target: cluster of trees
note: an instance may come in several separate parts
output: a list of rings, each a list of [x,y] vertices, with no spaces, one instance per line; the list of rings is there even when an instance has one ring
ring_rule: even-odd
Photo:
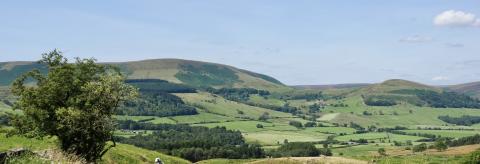
[[[415,152],[422,152],[426,150],[428,149],[426,148],[428,148],[426,143],[423,143],[413,146],[412,151]]]
[[[363,99],[365,104],[371,106],[392,106],[397,105],[396,101],[394,99],[390,99],[390,98],[379,95],[363,96],[362,94]]]
[[[182,84],[169,83],[168,81],[156,79],[131,79],[129,80],[125,80],[126,83],[138,88],[140,92],[140,96],[135,100],[126,101],[115,111],[117,115],[126,115],[137,116],[141,115],[146,116],[156,116],[163,117],[167,116],[188,115],[193,115],[198,114],[195,108],[187,105],[178,97],[170,93],[194,93],[197,91],[193,88]]]
[[[206,89],[206,91],[210,93],[219,95],[223,97],[228,100],[240,102],[244,102],[248,101],[251,94],[257,94],[261,96],[266,96],[270,95],[270,92],[265,90],[260,90],[252,88],[223,88],[219,89],[211,88],[212,87]]]
[[[303,126],[301,122],[297,121],[289,121],[289,125],[293,126],[297,128],[303,128]]]
[[[463,94],[459,94],[454,92],[442,92],[440,93],[432,91],[426,90],[417,90],[416,94],[419,98],[427,103],[431,106],[437,108],[480,108],[480,102],[479,100]]]
[[[446,91],[442,92],[438,92],[430,90],[418,89],[403,89],[391,91],[391,93],[413,95],[419,98],[422,102],[411,103],[418,106],[426,104],[432,107],[439,108],[480,108],[480,100],[467,95],[453,92]]]
[[[313,104],[308,106],[308,112],[311,113],[316,113],[321,112],[319,111],[325,107],[318,104],[319,103],[315,103]]]
[[[303,142],[287,142],[285,143],[275,150],[269,153],[271,156],[276,157],[306,157],[317,156],[322,155],[331,156],[332,154],[331,150],[327,148],[321,149],[316,148],[314,144],[313,143]]]
[[[145,93],[145,92],[140,95],[138,99],[124,102],[122,106],[121,106],[116,110],[116,114],[119,115],[144,116],[156,116],[163,117],[167,116],[188,115],[193,115],[198,114],[195,108],[187,105],[182,101],[179,97],[169,93],[163,92],[159,92]]]
[[[353,122],[350,122],[350,127],[357,130],[358,131],[363,131],[366,129],[360,125]]]
[[[294,115],[300,114],[303,112],[296,107],[290,106],[289,103],[286,103],[282,106],[278,106],[274,105],[264,104],[249,102],[242,102],[242,103],[253,106],[264,108],[276,111],[284,112],[293,114]]]
[[[445,122],[458,125],[462,125],[469,126],[478,123],[480,123],[480,116],[474,116],[464,115],[460,117],[451,117],[447,115],[448,116],[440,116],[437,118]]]
[[[153,134],[145,135],[139,135],[128,138],[119,137],[116,139],[120,142],[130,144],[148,149],[162,151],[166,153],[187,159],[193,162],[213,158],[259,158],[264,157],[264,152],[259,145],[245,143],[244,139],[239,131],[228,130],[223,127],[208,128],[204,127],[194,127],[186,125],[166,124],[161,124],[141,123],[127,120],[127,121],[118,121],[119,128],[130,130],[154,130]]]
[[[480,142],[480,134],[477,134],[473,136],[470,136],[459,138],[455,140],[447,141],[447,143],[450,147],[466,145],[479,144]]]
[[[317,92],[319,93],[310,93],[300,94],[289,96],[284,96],[283,99],[288,100],[297,100],[304,99],[308,101],[323,99],[325,99],[328,97],[326,96],[321,92]]]

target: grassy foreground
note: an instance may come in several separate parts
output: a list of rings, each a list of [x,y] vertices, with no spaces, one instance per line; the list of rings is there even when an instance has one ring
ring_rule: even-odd
[[[104,163],[108,164],[113,163],[123,163],[127,164],[142,163],[153,163],[156,157],[161,159],[165,163],[183,164],[190,163],[189,161],[176,157],[171,156],[158,152],[140,148],[131,145],[123,144],[117,144],[117,146],[109,150],[103,157],[100,163]],[[0,133],[0,152],[15,148],[27,148],[33,151],[40,151],[51,150],[56,148],[56,142],[55,138],[44,138],[43,140],[35,139],[30,139],[22,137],[15,136],[6,138],[5,135]],[[19,163],[55,163],[59,162],[63,163],[65,159],[56,159],[52,161],[48,160],[35,156],[25,156],[10,162]]]

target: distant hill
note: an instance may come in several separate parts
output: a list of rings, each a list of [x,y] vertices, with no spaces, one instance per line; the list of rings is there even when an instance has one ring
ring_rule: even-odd
[[[176,59],[155,59],[153,60],[148,60],[128,62],[112,63],[103,63],[106,64],[111,64],[120,67],[122,71],[126,73],[128,79],[159,79],[166,80],[173,83],[178,83],[185,84],[196,87],[232,87],[243,88],[248,87],[269,90],[280,90],[289,88],[274,78],[269,76],[225,65],[220,64],[196,61]],[[0,66],[0,86],[10,85],[16,77],[26,72],[35,68],[39,69],[43,72],[46,72],[46,67],[40,64],[33,62],[2,62]]]
[[[384,81],[384,82],[366,87],[353,92],[353,95],[360,95],[366,105],[373,106],[391,106],[401,104],[410,104],[418,106],[428,106],[438,108],[480,108],[480,101],[462,93],[451,92],[442,88],[427,85],[405,80],[397,79]]]
[[[318,85],[296,85],[292,86],[292,87],[300,89],[317,89],[321,90],[328,89],[338,89],[355,88],[359,88],[366,87],[372,84],[366,83],[348,83],[346,84],[336,84]]]
[[[381,93],[389,93],[396,90],[409,89],[410,89],[431,90],[439,92],[441,91],[441,88],[439,88],[419,83],[411,81],[399,79],[391,79],[385,81],[381,83],[370,85],[367,87],[363,88],[358,91],[365,93],[371,93],[369,94],[376,93],[374,94]]]
[[[480,82],[473,82],[469,83],[455,85],[447,86],[446,85],[445,89],[451,91],[468,95],[476,98],[480,98]]]

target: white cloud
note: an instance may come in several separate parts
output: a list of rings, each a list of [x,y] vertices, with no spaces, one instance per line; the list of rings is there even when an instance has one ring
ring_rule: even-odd
[[[403,38],[399,40],[400,42],[415,43],[419,43],[428,42],[432,41],[432,38],[430,37],[423,36],[417,35],[413,35],[415,36],[411,36]]]
[[[450,78],[443,76],[435,76],[437,77],[433,77],[432,80],[435,81],[442,81],[447,80]]]
[[[438,26],[455,27],[480,27],[480,19],[477,18],[474,14],[461,11],[452,10],[448,10],[441,13],[435,17],[433,23]]]

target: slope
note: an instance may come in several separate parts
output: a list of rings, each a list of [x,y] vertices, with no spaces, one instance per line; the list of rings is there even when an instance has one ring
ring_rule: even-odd
[[[225,65],[198,61],[175,59],[156,59],[150,60],[114,63],[104,63],[118,66],[126,74],[128,79],[160,79],[175,83],[181,83],[196,87],[226,87],[249,88],[266,89],[264,90],[276,91],[289,90],[289,87],[286,86],[279,81],[269,76]],[[16,77],[24,73],[33,69],[38,69],[46,73],[46,67],[35,62],[5,62],[0,64],[0,86],[10,85]]]

